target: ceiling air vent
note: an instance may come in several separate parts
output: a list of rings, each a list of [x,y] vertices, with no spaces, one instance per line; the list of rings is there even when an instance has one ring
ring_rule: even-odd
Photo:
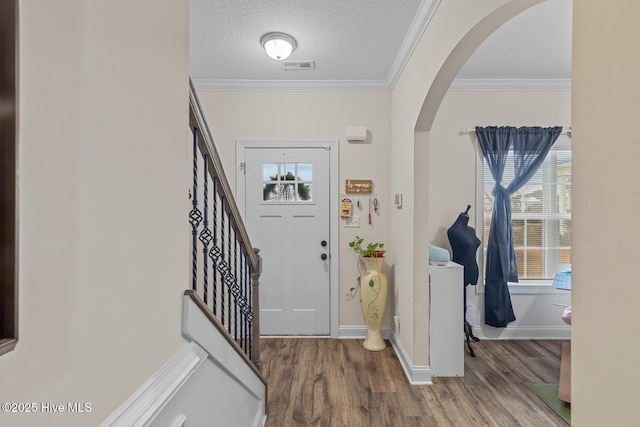
[[[311,60],[289,60],[287,61],[281,61],[285,71],[306,70],[315,70],[315,61]]]

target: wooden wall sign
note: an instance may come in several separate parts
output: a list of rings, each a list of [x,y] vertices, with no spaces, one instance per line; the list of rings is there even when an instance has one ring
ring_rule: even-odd
[[[345,192],[351,194],[371,194],[373,187],[373,180],[350,179],[346,180]]]

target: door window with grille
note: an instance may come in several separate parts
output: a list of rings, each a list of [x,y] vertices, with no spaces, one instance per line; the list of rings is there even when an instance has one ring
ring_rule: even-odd
[[[519,280],[553,279],[560,264],[571,263],[571,162],[572,164],[570,141],[568,137],[561,137],[550,151],[541,167],[525,186],[511,195],[514,248],[517,262]],[[485,260],[494,199],[492,192],[495,184],[485,159],[483,174],[484,227],[483,234],[484,258]],[[512,181],[514,176],[513,163],[513,152],[509,153],[503,179],[503,186]]]
[[[308,203],[313,202],[313,163],[280,162],[262,163],[262,203]]]

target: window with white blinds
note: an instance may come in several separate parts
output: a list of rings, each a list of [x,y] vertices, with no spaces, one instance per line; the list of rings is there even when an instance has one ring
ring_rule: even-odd
[[[517,261],[519,280],[553,279],[559,264],[571,263],[571,152],[570,139],[562,135],[554,144],[541,167],[525,186],[511,196],[514,249]],[[492,192],[495,184],[485,159],[483,174],[484,178],[483,193],[484,211],[483,236],[484,258],[486,261],[486,251],[494,199]],[[513,154],[509,153],[502,184],[506,187],[514,178],[513,162]]]

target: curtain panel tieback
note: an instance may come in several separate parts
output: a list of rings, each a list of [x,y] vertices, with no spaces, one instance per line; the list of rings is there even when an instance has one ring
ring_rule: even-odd
[[[536,127],[493,127],[476,127],[476,134],[479,144],[495,182],[493,193],[494,202],[487,246],[487,255],[485,273],[485,324],[497,327],[506,327],[508,323],[515,320],[507,282],[518,282],[511,218],[511,195],[527,183],[543,162],[551,147],[562,131],[562,127],[557,126],[548,128]],[[510,150],[513,150],[514,180],[505,187],[501,184]]]

